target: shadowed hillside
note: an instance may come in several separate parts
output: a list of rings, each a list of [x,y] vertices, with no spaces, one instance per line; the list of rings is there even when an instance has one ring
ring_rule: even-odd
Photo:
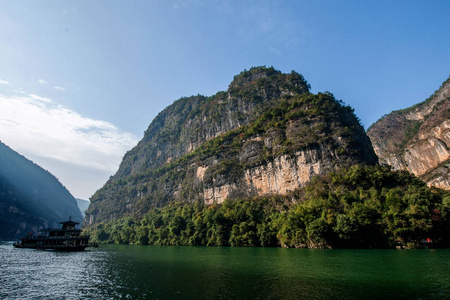
[[[58,223],[72,217],[72,220],[80,222],[82,218],[80,211],[77,206],[75,199],[69,192],[53,175],[11,149],[0,141],[0,240],[6,240],[15,239],[29,232],[35,232],[43,228],[54,227],[59,226]]]

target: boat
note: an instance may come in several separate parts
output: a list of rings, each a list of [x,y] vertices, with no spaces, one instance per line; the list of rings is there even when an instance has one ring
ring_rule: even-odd
[[[61,222],[59,223],[63,226],[59,229],[47,229],[38,235],[34,235],[30,233],[26,236],[22,238],[17,242],[12,245],[17,248],[27,248],[51,250],[68,251],[82,251],[89,247],[98,247],[98,243],[89,243],[89,235],[82,235],[81,229],[77,229],[76,227],[79,223],[72,221],[69,217],[69,221]]]

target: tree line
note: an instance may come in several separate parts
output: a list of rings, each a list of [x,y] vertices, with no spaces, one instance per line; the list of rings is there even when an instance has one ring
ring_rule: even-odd
[[[227,200],[220,204],[209,205],[184,202],[171,203],[161,208],[154,208],[143,216],[129,216],[87,229],[95,241],[106,243],[152,245],[221,246],[266,247],[348,248],[391,248],[397,246],[408,248],[417,248],[430,243],[438,247],[446,247],[450,246],[447,238],[450,234],[450,192],[427,187],[421,180],[405,171],[393,171],[387,166],[366,166],[357,165],[323,176],[317,176],[305,187],[284,196],[278,195],[256,197],[249,199]]]

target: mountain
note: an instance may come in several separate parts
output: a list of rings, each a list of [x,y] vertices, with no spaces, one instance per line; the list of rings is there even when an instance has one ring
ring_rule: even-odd
[[[19,154],[4,144],[0,142],[0,240],[8,240],[15,239],[29,232],[36,232],[44,228],[59,226],[58,223],[66,220],[70,217],[75,221],[79,222],[83,219],[74,198],[69,192],[53,175]]]
[[[228,89],[209,97],[198,95],[179,99],[156,116],[147,129],[142,140],[125,155],[117,173],[99,190],[93,195],[85,220],[86,224],[91,225],[120,218],[127,215],[141,216],[154,207],[163,207],[174,201],[197,202],[209,204],[220,203],[227,199],[250,198],[256,196],[275,194],[283,195],[302,187],[316,175],[325,174],[355,164],[375,165],[378,160],[372,148],[370,141],[351,108],[336,100],[331,93],[310,94],[308,84],[303,76],[293,71],[287,75],[273,68],[256,67],[235,76]]]
[[[407,170],[422,179],[430,186],[450,190],[450,76],[433,95],[425,101],[403,110],[394,111],[380,119],[368,129],[368,134],[372,142],[375,151],[380,159],[380,163],[391,165],[396,170]]]
[[[82,199],[76,198],[77,205],[84,219],[85,213],[85,212],[88,208],[90,204],[90,201]]]

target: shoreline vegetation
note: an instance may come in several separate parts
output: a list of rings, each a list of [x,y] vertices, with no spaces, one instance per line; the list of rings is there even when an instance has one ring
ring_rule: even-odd
[[[423,248],[426,244],[436,247],[449,247],[450,225],[450,191],[427,187],[423,181],[405,171],[392,171],[389,166],[371,166],[356,165],[322,176],[317,176],[306,186],[287,195],[277,195],[256,197],[249,199],[227,200],[220,204],[207,205],[200,203],[176,202],[161,208],[154,208],[142,216],[132,215],[86,228],[94,242],[116,244],[200,246],[273,247],[306,248],[320,249],[329,248]]]

